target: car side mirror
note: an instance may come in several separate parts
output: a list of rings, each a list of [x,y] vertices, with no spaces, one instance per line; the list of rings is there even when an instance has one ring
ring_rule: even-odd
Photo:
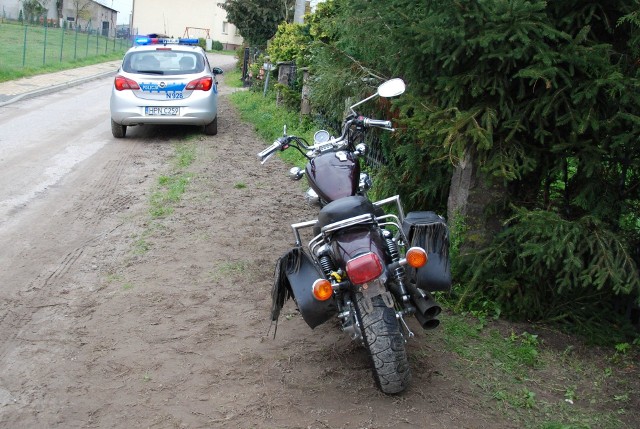
[[[221,68],[217,67],[213,67],[212,69],[212,73],[215,75],[223,74],[223,70]]]

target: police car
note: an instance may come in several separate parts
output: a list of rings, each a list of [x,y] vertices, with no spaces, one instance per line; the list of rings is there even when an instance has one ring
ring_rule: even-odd
[[[223,73],[222,69],[210,65],[204,50],[197,45],[199,39],[176,39],[141,36],[136,36],[133,47],[125,53],[122,64],[115,77],[110,100],[111,126],[113,136],[117,138],[125,137],[127,127],[145,124],[174,124],[203,126],[206,134],[217,135],[217,83],[216,76]]]

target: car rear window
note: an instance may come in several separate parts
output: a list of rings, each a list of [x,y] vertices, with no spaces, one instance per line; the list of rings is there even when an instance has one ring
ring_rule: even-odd
[[[122,67],[125,72],[134,73],[156,74],[165,75],[200,73],[204,70],[204,62],[201,56],[196,53],[170,50],[158,50],[154,51],[137,51],[131,52],[125,56]]]

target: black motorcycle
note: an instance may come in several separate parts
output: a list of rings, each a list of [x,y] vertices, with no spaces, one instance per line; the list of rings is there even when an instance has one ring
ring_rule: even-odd
[[[367,348],[371,361],[374,380],[381,391],[388,394],[400,393],[406,389],[410,379],[410,371],[405,346],[406,340],[414,335],[404,318],[413,315],[423,329],[432,329],[440,325],[437,316],[442,311],[429,292],[449,289],[451,284],[448,255],[449,239],[445,220],[432,212],[411,212],[405,216],[399,196],[373,202],[364,195],[366,189],[361,184],[357,157],[365,149],[353,145],[353,136],[367,127],[392,128],[390,122],[365,118],[355,113],[354,107],[378,95],[386,96],[404,89],[404,83],[398,79],[381,85],[377,93],[351,107],[352,114],[346,118],[341,137],[308,145],[301,137],[285,136],[257,155],[264,163],[275,151],[295,147],[307,156],[306,174],[311,188],[318,196],[323,206],[316,219],[292,225],[295,241],[295,246],[278,260],[272,294],[271,320],[276,324],[285,301],[292,297],[305,321],[312,329],[335,316],[340,320],[342,330]],[[303,245],[302,232],[311,233],[309,244]]]
[[[373,119],[362,116],[355,111],[356,107],[378,96],[388,98],[397,96],[403,93],[405,89],[405,83],[400,79],[392,79],[379,86],[376,93],[350,107],[350,112],[343,123],[341,135],[333,138],[327,130],[319,130],[314,135],[314,143],[310,145],[306,140],[300,137],[286,134],[286,126],[284,135],[267,148],[257,155],[263,165],[274,153],[291,148],[295,148],[303,154],[308,161],[304,170],[294,166],[290,171],[289,177],[294,180],[298,180],[305,176],[310,187],[306,194],[307,201],[323,206],[334,200],[348,196],[359,195],[365,196],[371,185],[371,180],[368,174],[361,172],[360,159],[364,157],[367,152],[367,147],[363,140],[369,128],[379,128],[390,131],[394,131],[391,121]]]

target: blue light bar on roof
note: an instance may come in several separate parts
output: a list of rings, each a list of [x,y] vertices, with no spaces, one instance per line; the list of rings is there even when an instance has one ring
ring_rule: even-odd
[[[135,36],[134,41],[134,45],[146,45],[161,44],[165,45],[170,44],[197,45],[199,41],[197,38],[156,38],[145,36]]]

